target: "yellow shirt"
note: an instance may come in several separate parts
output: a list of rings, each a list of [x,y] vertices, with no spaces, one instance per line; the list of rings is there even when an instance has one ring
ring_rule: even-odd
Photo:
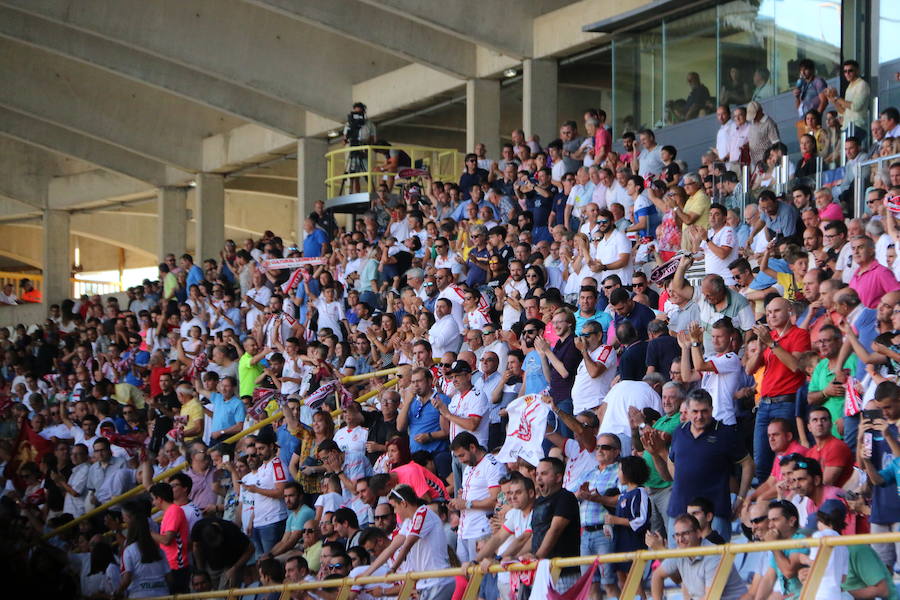
[[[704,190],[700,189],[688,199],[682,213],[692,213],[700,216],[692,225],[698,225],[705,230],[709,228],[709,211],[711,203]],[[682,223],[682,249],[686,251],[690,251],[692,246],[692,239],[687,230],[690,225]]]
[[[179,414],[182,416],[187,416],[188,420],[184,427],[187,430],[195,426],[198,420],[201,422],[201,427],[200,432],[196,435],[183,437],[185,442],[189,442],[198,439],[202,436],[202,424],[204,417],[204,412],[202,406],[198,400],[195,398],[182,406]]]
[[[776,280],[778,284],[782,286],[784,290],[783,297],[790,301],[794,301],[798,299],[798,295],[802,297],[803,291],[802,280],[798,285],[792,273],[788,273],[776,272]]]

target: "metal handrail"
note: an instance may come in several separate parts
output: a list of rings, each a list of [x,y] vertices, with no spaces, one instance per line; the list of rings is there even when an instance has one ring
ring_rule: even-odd
[[[854,206],[856,209],[856,213],[859,217],[864,213],[865,209],[863,190],[863,186],[858,184],[862,181],[862,168],[878,163],[880,168],[881,163],[900,159],[900,152],[886,157],[878,157],[864,161],[859,162],[854,165],[854,181],[856,185],[854,185]]]
[[[390,145],[377,145],[345,146],[325,153],[326,165],[326,176],[325,180],[327,197],[331,198],[342,195],[340,187],[353,180],[365,180],[367,193],[374,191],[376,179],[384,176],[396,177],[397,173],[372,170],[379,151],[402,150],[409,155],[414,164],[420,160],[429,170],[434,180],[455,180],[462,171],[462,160],[463,154],[454,149],[432,147],[410,144]],[[351,152],[366,152],[368,170],[351,173],[345,171]]]
[[[142,493],[146,488],[142,485],[138,485],[95,508],[77,517],[54,530],[44,534],[43,539],[48,539],[61,533],[75,526],[79,523],[101,513],[118,504]],[[283,415],[280,410],[250,427],[230,436],[221,443],[232,444],[279,419]],[[348,376],[341,378],[342,383],[354,382],[397,373],[401,368],[396,367],[364,374]],[[189,463],[185,461],[153,477],[153,482],[164,481],[187,467]],[[378,394],[382,390],[397,384],[400,379],[392,379],[384,384],[381,388],[368,392],[355,399],[357,403],[362,403]],[[331,414],[335,416],[340,412],[339,408]]]
[[[647,563],[654,560],[717,555],[722,557],[706,598],[712,600],[720,597],[732,568],[735,554],[817,547],[819,551],[801,593],[800,600],[811,600],[815,596],[833,547],[882,543],[900,543],[900,532],[843,536],[832,536],[746,543],[714,545],[658,550],[648,550],[550,559],[551,571],[555,575],[563,568],[601,563],[632,562],[621,597],[630,599],[636,595]],[[328,588],[340,588],[338,598],[346,598],[352,585],[365,585],[379,583],[403,583],[396,600],[406,600],[411,596],[416,580],[468,576],[470,580],[463,600],[475,598],[483,575],[480,567],[474,566],[466,570],[460,567],[429,571],[295,583],[290,583],[252,588],[241,588],[155,597],[153,600],[195,600],[226,597],[233,598],[244,596],[280,592],[285,599],[294,591]],[[489,567],[488,573],[532,571],[537,569],[538,563],[516,563],[503,565],[496,564]]]

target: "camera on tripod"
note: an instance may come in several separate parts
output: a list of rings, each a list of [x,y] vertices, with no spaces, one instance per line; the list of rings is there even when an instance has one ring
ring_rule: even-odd
[[[367,118],[365,113],[366,109],[365,105],[361,103],[355,103],[353,106],[353,111],[348,114],[347,119],[347,125],[345,137],[345,142],[352,146],[357,146],[361,145],[360,132],[367,122]]]

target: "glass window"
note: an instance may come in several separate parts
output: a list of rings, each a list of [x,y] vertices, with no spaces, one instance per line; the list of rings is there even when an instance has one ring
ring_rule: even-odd
[[[900,39],[900,3],[895,0],[881,0],[879,5],[878,38],[878,62],[879,101],[881,107],[896,106],[900,103],[900,87],[895,74],[900,71],[900,43],[896,40]]]
[[[716,8],[695,13],[690,16],[666,22],[664,32],[664,50],[666,79],[664,83],[666,103],[665,124],[671,124],[715,113],[718,85],[717,62],[717,39]]]
[[[613,42],[613,76],[614,100],[613,135],[618,136],[627,131],[635,131],[642,128],[654,128],[663,121],[663,73],[662,28],[658,27],[649,31],[627,36]]]

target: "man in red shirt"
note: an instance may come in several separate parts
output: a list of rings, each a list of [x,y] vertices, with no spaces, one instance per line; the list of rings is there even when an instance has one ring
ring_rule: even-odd
[[[820,463],[823,471],[823,485],[842,487],[852,474],[854,461],[853,455],[848,445],[832,435],[832,422],[831,413],[823,406],[814,406],[809,408],[808,419],[808,428],[815,441],[814,445],[806,452],[806,457],[814,459]]]
[[[160,526],[160,533],[151,533],[153,538],[160,546],[172,571],[171,592],[176,594],[189,592],[190,574],[189,561],[190,539],[190,531],[183,509],[174,503],[174,497],[172,487],[167,483],[160,482],[153,485],[149,490],[153,507],[164,513]]]
[[[765,501],[777,497],[777,485],[784,477],[781,470],[780,461],[783,457],[792,454],[805,455],[808,449],[798,443],[793,432],[792,423],[786,419],[777,417],[770,420],[767,432],[769,446],[775,456],[769,478],[749,494],[744,504],[748,509],[753,501]]]
[[[768,477],[772,467],[774,455],[768,443],[768,424],[775,418],[793,419],[796,392],[805,382],[805,374],[798,361],[800,354],[811,349],[809,332],[791,324],[791,305],[785,298],[779,297],[770,301],[766,308],[766,325],[756,325],[753,329],[764,350],[749,358],[746,370],[750,374],[765,366],[765,370],[760,387],[760,397],[754,428],[754,457],[757,481],[763,481]]]

